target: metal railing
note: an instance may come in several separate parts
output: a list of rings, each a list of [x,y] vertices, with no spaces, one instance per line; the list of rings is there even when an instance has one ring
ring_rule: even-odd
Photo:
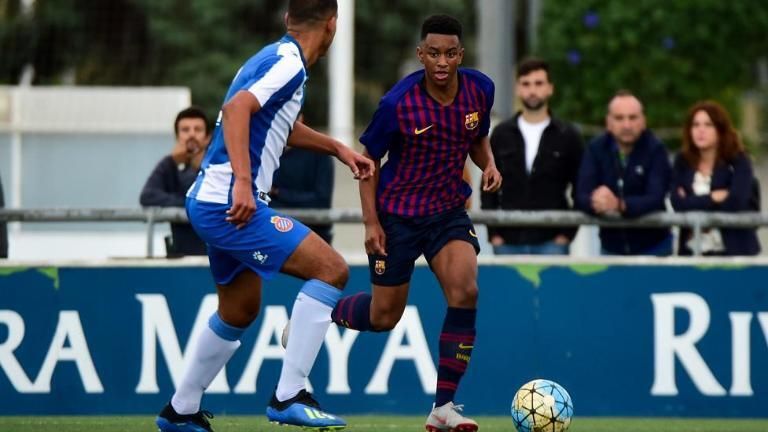
[[[619,217],[596,217],[577,211],[515,211],[493,210],[491,211],[470,211],[469,215],[474,223],[498,226],[542,227],[572,225],[594,225],[610,227],[671,227],[678,226],[692,229],[694,240],[694,255],[701,255],[701,241],[703,229],[711,227],[754,228],[768,226],[768,214],[753,212],[736,213],[714,212],[691,212],[677,213],[661,212],[637,218],[628,219]],[[163,222],[188,222],[185,210],[181,208],[156,208],[109,208],[0,209],[0,221],[17,222],[143,222],[147,224],[146,236],[147,240],[147,257],[154,256],[154,247],[153,243],[155,224]],[[361,209],[281,209],[281,213],[294,217],[308,224],[347,223],[360,223],[362,219]]]

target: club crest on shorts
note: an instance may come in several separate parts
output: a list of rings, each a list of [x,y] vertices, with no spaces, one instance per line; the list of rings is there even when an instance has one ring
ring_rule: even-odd
[[[293,228],[293,224],[292,220],[284,217],[278,216],[272,216],[270,221],[275,227],[279,232],[288,232]]]
[[[376,260],[375,263],[374,268],[374,272],[378,275],[383,275],[386,269],[386,264],[385,260]]]
[[[475,112],[465,115],[465,126],[467,130],[474,130],[479,124],[479,114],[478,112]]]

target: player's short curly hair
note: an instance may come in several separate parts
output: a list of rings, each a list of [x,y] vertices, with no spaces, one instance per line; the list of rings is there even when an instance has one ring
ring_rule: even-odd
[[[337,13],[338,9],[337,0],[289,0],[288,9],[288,14],[289,18],[293,23],[298,24],[308,23],[325,20]]]
[[[422,25],[421,32],[421,40],[424,40],[428,34],[454,35],[458,37],[460,42],[462,39],[462,25],[457,19],[448,15],[440,14],[438,15],[433,15],[426,18]]]

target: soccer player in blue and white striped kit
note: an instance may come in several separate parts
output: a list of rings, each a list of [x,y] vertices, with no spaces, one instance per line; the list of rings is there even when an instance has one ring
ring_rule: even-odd
[[[291,339],[287,346],[279,382],[267,410],[269,421],[321,430],[338,430],[347,426],[342,419],[322,411],[319,405],[305,389],[305,383],[331,322],[330,315],[348,278],[348,268],[341,256],[319,237],[298,221],[280,215],[268,207],[271,182],[285,145],[290,145],[332,154],[351,168],[355,178],[364,179],[372,176],[375,166],[371,160],[351,150],[341,143],[296,121],[304,99],[304,87],[307,77],[306,69],[327,53],[335,35],[337,15],[337,0],[290,0],[286,16],[287,34],[277,42],[264,48],[241,67],[230,86],[199,176],[188,193],[186,208],[193,227],[207,245],[211,269],[217,287],[219,306],[200,335],[193,356],[173,397],[155,421],[162,432],[210,432],[209,413],[199,408],[204,391],[240,345],[240,337],[259,312],[262,281],[282,272],[306,280],[293,305]]]

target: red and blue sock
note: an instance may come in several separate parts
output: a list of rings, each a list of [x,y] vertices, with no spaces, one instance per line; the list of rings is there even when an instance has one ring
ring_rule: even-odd
[[[374,331],[370,321],[370,311],[372,296],[367,293],[359,293],[354,295],[342,298],[336,305],[331,314],[331,318],[333,322],[340,326],[360,331]]]
[[[437,385],[435,401],[435,407],[439,407],[453,401],[460,381],[466,370],[474,347],[475,335],[476,309],[466,309],[449,307],[447,311],[439,341],[439,350],[440,356],[438,368]]]

